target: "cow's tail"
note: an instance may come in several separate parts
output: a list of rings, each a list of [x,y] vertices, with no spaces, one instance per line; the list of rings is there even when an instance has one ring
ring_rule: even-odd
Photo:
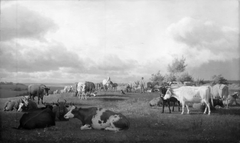
[[[208,87],[208,94],[209,94],[212,106],[214,107],[213,96],[211,92],[211,87]]]

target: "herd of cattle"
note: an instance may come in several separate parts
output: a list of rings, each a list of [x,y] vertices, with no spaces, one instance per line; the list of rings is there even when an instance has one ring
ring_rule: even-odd
[[[81,129],[97,129],[114,131],[125,130],[129,128],[130,124],[129,120],[125,116],[120,113],[116,113],[112,111],[102,108],[93,107],[85,108],[79,108],[74,105],[69,104],[66,100],[60,102],[57,99],[57,103],[47,104],[43,103],[43,97],[46,93],[48,95],[49,88],[42,84],[33,84],[28,86],[28,90],[29,96],[26,96],[17,100],[10,100],[5,103],[4,107],[4,111],[9,111],[15,109],[18,111],[27,111],[27,113],[24,113],[21,118],[19,127],[16,129],[27,129],[42,128],[55,125],[55,121],[66,121],[72,118],[78,118],[82,123]],[[229,94],[229,90],[227,85],[221,84],[217,84],[213,86],[183,86],[175,88],[168,86],[159,86],[157,90],[160,96],[157,98],[155,98],[149,102],[150,106],[162,105],[162,112],[164,112],[164,106],[168,105],[169,110],[170,114],[171,112],[170,106],[173,105],[172,111],[174,111],[175,103],[178,103],[178,111],[180,111],[180,107],[182,104],[182,110],[181,114],[184,114],[184,108],[187,107],[187,112],[189,115],[189,103],[202,103],[204,106],[204,114],[210,115],[211,111],[217,105],[222,107],[231,105],[235,102],[238,106],[237,100],[238,96],[238,92],[234,92],[233,94]],[[72,86],[66,86],[61,92],[75,92],[75,94],[77,96],[81,99],[86,99],[87,95],[91,95],[96,96],[96,89],[101,90],[106,90],[110,87],[114,89],[118,86],[109,80],[111,79],[110,78],[103,80],[102,84],[95,84],[91,82],[80,82],[76,83],[75,91]],[[38,105],[40,100],[45,107],[39,108],[34,100],[35,95],[38,97]],[[134,88],[129,84],[125,86],[125,91],[129,92]],[[58,94],[55,91],[54,94]]]

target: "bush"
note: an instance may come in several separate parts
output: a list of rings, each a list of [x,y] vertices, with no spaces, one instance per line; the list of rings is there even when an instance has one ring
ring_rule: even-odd
[[[193,81],[193,77],[186,72],[185,73],[181,73],[176,76],[176,80],[183,83],[186,81],[192,82]]]
[[[226,79],[220,74],[221,75],[215,75],[211,78],[213,79],[211,84],[213,85],[218,84],[228,84],[228,80]]]

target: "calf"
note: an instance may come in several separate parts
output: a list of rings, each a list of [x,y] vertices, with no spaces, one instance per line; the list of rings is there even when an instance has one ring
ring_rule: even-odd
[[[164,113],[164,108],[166,103],[167,105],[168,103],[169,113],[171,113],[170,105],[172,102],[172,111],[174,111],[174,107],[176,102],[178,103],[178,111],[180,111],[180,103],[176,98],[172,97],[169,98],[171,99],[166,99],[165,101],[163,97],[160,97],[158,104],[162,104],[162,113]]]
[[[88,129],[94,129],[107,130],[114,131],[125,130],[129,128],[130,124],[128,120],[125,116],[120,113],[116,113],[112,111],[104,109],[104,108],[91,107],[89,108],[77,108],[76,106],[72,106],[67,114],[65,114],[64,118],[68,119],[73,118],[78,118],[82,123],[81,130]]]
[[[23,114],[20,120],[20,124],[18,128],[16,129],[28,129],[43,128],[56,125],[55,124],[55,115],[52,111],[52,106],[48,105],[45,109],[41,110],[37,110],[26,113]]]

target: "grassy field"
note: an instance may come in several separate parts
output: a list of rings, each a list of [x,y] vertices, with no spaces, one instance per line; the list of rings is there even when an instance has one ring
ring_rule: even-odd
[[[69,103],[73,103],[78,106],[85,107],[93,106],[106,108],[118,112],[120,112],[130,119],[130,128],[126,131],[114,132],[98,130],[86,130],[82,131],[80,130],[81,122],[77,119],[72,119],[68,121],[56,121],[56,126],[42,129],[26,130],[16,130],[11,127],[18,127],[20,119],[23,113],[19,113],[15,111],[6,112],[0,111],[1,121],[0,132],[1,130],[0,138],[1,142],[12,142],[16,143],[21,142],[50,142],[63,143],[68,142],[72,143],[77,142],[121,142],[125,143],[140,142],[165,142],[169,143],[182,142],[217,143],[240,143],[240,107],[236,106],[232,107],[229,109],[218,109],[212,112],[211,116],[203,115],[200,111],[190,108],[191,115],[182,115],[176,110],[169,115],[168,110],[169,109],[165,108],[165,113],[161,113],[161,107],[151,108],[149,107],[148,102],[153,98],[159,96],[157,93],[148,93],[144,94],[136,93],[130,93],[123,95],[118,92],[100,92],[99,96],[88,98],[88,100],[80,100],[72,95],[74,93],[70,93],[51,95],[44,97],[44,101],[49,103],[66,99]],[[0,98],[0,104],[2,109],[4,102],[10,99],[21,97],[10,97],[8,98]],[[54,86],[56,88],[63,88]]]

